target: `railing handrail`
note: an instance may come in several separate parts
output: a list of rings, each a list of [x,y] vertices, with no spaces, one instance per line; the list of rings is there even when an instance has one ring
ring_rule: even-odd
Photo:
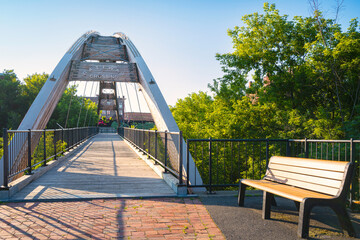
[[[57,131],[68,130],[79,129],[94,128],[98,128],[95,126],[92,126],[88,127],[80,127],[70,128],[66,128],[60,129],[62,128],[56,129],[37,129],[20,130],[13,130],[11,129],[6,131],[9,133],[22,133],[29,132],[29,130],[32,132],[36,132],[51,131]]]
[[[164,133],[175,134],[179,134],[179,132],[169,131],[165,130],[165,131],[154,130],[146,129],[141,129],[133,128],[125,127],[121,127],[124,129],[129,129],[137,131],[151,132]]]
[[[265,141],[274,142],[284,141],[297,142],[314,142],[333,143],[349,143],[352,141],[358,143],[360,143],[360,140],[351,140],[353,139],[346,140],[340,139],[342,140],[334,140],[314,139],[272,139],[268,138],[258,139],[215,139],[211,138],[211,141],[216,142],[237,142],[235,141],[257,142]],[[199,141],[197,142],[203,141],[207,142],[210,141],[210,138],[196,139],[191,139],[193,138],[185,140],[187,141],[194,142]]]
[[[211,141],[214,142],[234,142],[238,141],[238,142],[242,141],[251,142],[255,142],[278,141],[288,141],[288,139],[215,139],[211,138]],[[210,140],[210,138],[206,138],[204,139],[188,139],[185,141],[194,142],[198,142],[202,141],[209,142]]]

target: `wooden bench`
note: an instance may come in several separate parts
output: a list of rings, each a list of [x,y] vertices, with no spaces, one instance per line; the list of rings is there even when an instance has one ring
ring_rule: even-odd
[[[262,215],[263,219],[270,219],[271,205],[274,195],[276,195],[293,200],[299,211],[298,236],[304,238],[308,237],[310,216],[310,212],[314,206],[327,206],[333,209],[336,214],[343,229],[351,236],[356,236],[345,206],[350,185],[353,173],[354,164],[347,162],[343,162],[311,159],[273,156],[270,160],[268,166],[265,176],[262,180],[258,180],[242,179],[239,184],[238,206],[244,206],[244,202],[246,186],[250,186],[258,189],[263,190],[263,206]]]

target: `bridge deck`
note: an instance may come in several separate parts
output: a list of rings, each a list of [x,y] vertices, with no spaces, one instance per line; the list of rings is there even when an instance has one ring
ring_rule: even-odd
[[[31,183],[12,197],[12,200],[51,199],[88,198],[121,197],[175,196],[174,191],[143,161],[137,155],[117,134],[98,134],[92,139],[78,152],[72,156],[65,159],[57,166],[50,170],[40,178]]]

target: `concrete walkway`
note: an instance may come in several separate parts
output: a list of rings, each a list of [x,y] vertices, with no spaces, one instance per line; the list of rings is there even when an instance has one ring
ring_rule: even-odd
[[[176,196],[173,190],[142,160],[138,156],[117,134],[107,133],[97,135],[83,146],[81,150],[71,156],[30,184],[12,197],[11,200],[59,199],[103,198],[116,197],[145,197]]]

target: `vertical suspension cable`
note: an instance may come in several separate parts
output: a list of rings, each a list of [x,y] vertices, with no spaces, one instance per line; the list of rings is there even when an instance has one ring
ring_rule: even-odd
[[[65,123],[65,129],[67,127],[68,117],[69,117],[70,109],[72,102],[72,100],[75,94],[75,91],[73,95],[72,93],[71,96],[68,109],[66,118]],[[76,80],[73,85],[73,88],[76,84]],[[71,88],[69,89],[71,90]],[[71,93],[71,91],[69,92]]]
[[[79,123],[82,109],[84,101],[82,101],[81,104],[81,105],[80,109],[77,123],[77,128],[79,125]],[[86,80],[85,85],[83,96],[84,97],[87,85],[87,81]],[[80,96],[81,101],[82,99],[81,98]]]
[[[119,124],[119,128],[121,125],[121,121],[122,123],[123,119],[120,120],[119,104],[119,97],[120,92],[118,90],[118,86],[117,82],[115,82],[115,86],[117,98],[116,100],[118,104],[117,107],[118,116]],[[125,116],[121,115],[122,118]],[[124,106],[122,105],[122,110]],[[122,99],[122,95],[120,98],[121,99]],[[123,104],[123,102],[121,103]],[[123,113],[122,111],[121,113]],[[120,85],[120,82],[119,83]]]
[[[122,99],[124,97],[123,90],[121,84],[121,82],[119,82],[119,84],[122,96],[121,95]]]
[[[91,118],[89,118],[88,126],[89,126],[93,119],[93,115],[92,113]],[[96,84],[95,91],[95,98],[96,96],[97,89],[100,84],[100,81],[99,84]],[[98,97],[99,97],[99,96],[98,95]]]
[[[141,108],[139,100],[138,93],[136,85],[136,83],[134,83],[134,87],[137,99],[139,109],[140,113],[140,120],[142,123],[143,125],[144,123],[144,121],[143,121]]]
[[[123,113],[122,118],[124,124],[125,118],[125,98],[122,87],[121,82],[119,82],[120,89],[121,93],[122,105],[122,115]]]
[[[128,97],[130,109],[131,112],[134,112],[132,110],[131,103],[128,90],[127,84],[125,84],[126,89]]]
[[[128,99],[131,113],[132,112],[134,111],[132,111],[131,102],[129,96],[128,88],[126,82],[125,84],[126,89],[128,97]],[[130,121],[130,120],[129,119],[129,121]]]
[[[83,126],[85,127],[87,117],[89,108],[90,108],[90,105],[89,105],[86,111],[86,113]],[[93,90],[94,82],[92,82],[92,88],[91,86],[90,96],[89,96],[90,98]]]

